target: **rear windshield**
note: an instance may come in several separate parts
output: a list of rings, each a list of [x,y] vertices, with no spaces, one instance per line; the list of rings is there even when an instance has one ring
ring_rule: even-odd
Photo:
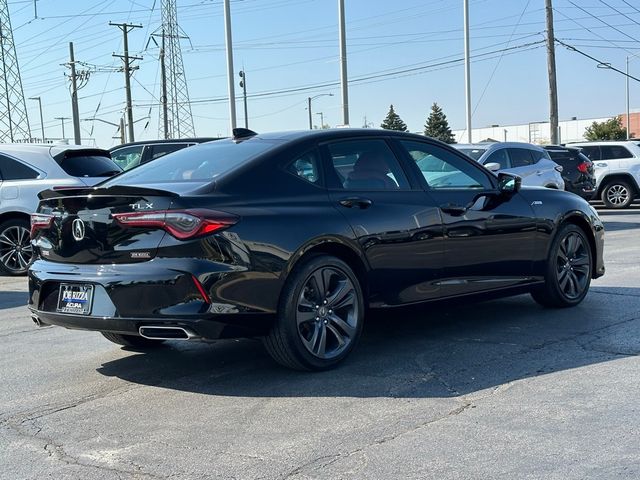
[[[268,141],[256,137],[237,142],[229,139],[206,143],[183,149],[128,171],[101,185],[105,187],[117,185],[127,185],[151,183],[160,183],[180,181],[209,181],[249,161],[274,146],[276,142]]]
[[[468,156],[477,161],[486,151],[486,149],[476,148],[458,148],[458,150]]]
[[[62,169],[70,176],[79,177],[109,177],[121,172],[121,170],[109,157],[94,155],[76,155],[57,160]]]

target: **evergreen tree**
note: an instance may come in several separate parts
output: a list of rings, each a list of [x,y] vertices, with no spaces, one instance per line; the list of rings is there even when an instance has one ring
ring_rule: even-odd
[[[431,108],[431,112],[425,125],[424,135],[443,141],[446,143],[455,143],[455,136],[453,135],[448,123],[446,116],[441,108],[435,102]]]
[[[394,110],[393,105],[391,105],[388,113],[381,125],[381,128],[391,130],[403,131],[407,131],[407,126],[402,120],[398,114]]]

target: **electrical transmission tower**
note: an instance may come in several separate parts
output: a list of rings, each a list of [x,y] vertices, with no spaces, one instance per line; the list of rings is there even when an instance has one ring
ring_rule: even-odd
[[[195,137],[195,132],[185,73],[180,45],[180,40],[189,38],[178,25],[176,0],[162,0],[161,6],[162,18],[162,25],[152,36],[162,37],[161,56],[160,60],[164,65],[162,83],[162,92],[159,128],[160,136],[164,138],[174,138]]]
[[[22,84],[10,20],[8,4],[7,0],[0,0],[0,61],[2,65],[0,84],[0,142],[27,142],[31,141],[31,136]]]

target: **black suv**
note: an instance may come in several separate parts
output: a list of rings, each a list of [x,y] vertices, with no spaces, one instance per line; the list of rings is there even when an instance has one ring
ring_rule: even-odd
[[[581,152],[581,148],[556,145],[548,145],[543,147],[547,150],[552,160],[563,167],[562,176],[565,182],[565,189],[582,197],[587,200],[591,200],[596,192],[596,182],[593,165],[589,158]]]
[[[217,140],[218,138],[201,137],[199,138],[139,141],[120,145],[113,147],[109,150],[113,161],[124,170],[128,170],[132,168],[156,159],[168,154],[196,144]]]

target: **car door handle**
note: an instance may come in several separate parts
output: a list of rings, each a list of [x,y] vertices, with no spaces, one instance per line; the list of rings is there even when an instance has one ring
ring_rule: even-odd
[[[366,198],[360,197],[348,197],[340,200],[339,203],[343,206],[349,208],[358,207],[356,208],[364,209],[368,208],[373,204],[372,200]]]
[[[453,216],[463,216],[467,211],[469,209],[465,206],[450,203],[448,204],[440,205],[440,209],[445,213],[449,214]]]
[[[535,172],[537,173],[535,174],[539,175],[539,176],[543,174],[543,171],[539,170]]]

